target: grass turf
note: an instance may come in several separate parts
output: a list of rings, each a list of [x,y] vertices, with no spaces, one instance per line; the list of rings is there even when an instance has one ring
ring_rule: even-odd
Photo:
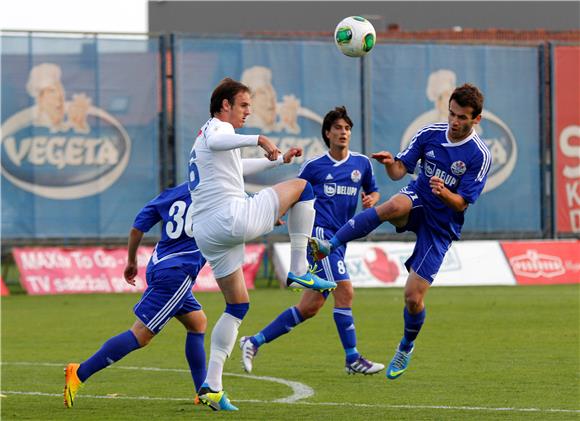
[[[476,287],[433,288],[427,296],[427,318],[408,371],[396,381],[387,381],[383,373],[373,376],[347,376],[344,370],[344,356],[332,318],[332,302],[328,303],[320,314],[277,340],[262,347],[255,361],[253,375],[303,383],[314,390],[314,396],[291,403],[274,402],[293,394],[288,386],[265,379],[243,376],[237,346],[225,367],[224,385],[234,403],[241,408],[238,413],[214,413],[206,407],[193,405],[193,386],[184,355],[184,330],[177,321],[171,321],[147,348],[131,353],[124,359],[90,378],[79,393],[73,409],[65,410],[62,402],[63,368],[67,362],[85,360],[110,337],[127,329],[133,322],[132,306],[140,296],[134,295],[9,296],[2,299],[2,385],[1,414],[3,420],[125,420],[162,419],[180,420],[233,417],[237,420],[281,420],[312,419],[357,420],[518,419],[533,420],[580,419],[579,285],[558,286]],[[354,310],[359,350],[370,359],[388,364],[402,332],[402,289],[357,289]],[[251,308],[240,330],[240,335],[255,334],[282,311],[297,302],[299,295],[285,290],[263,288],[251,292]],[[209,331],[225,307],[220,293],[198,293],[198,297],[209,317]],[[209,333],[205,343],[209,349]]]

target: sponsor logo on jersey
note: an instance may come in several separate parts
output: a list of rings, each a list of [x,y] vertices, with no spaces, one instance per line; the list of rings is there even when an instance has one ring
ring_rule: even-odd
[[[463,175],[466,171],[466,166],[464,162],[462,161],[456,161],[452,163],[451,169],[452,173],[459,176]]]
[[[327,196],[331,197],[335,195],[356,196],[357,194],[358,188],[353,186],[336,185],[336,183],[324,183],[324,192]]]
[[[333,178],[332,174],[329,173],[326,177],[325,180],[332,180]]]
[[[426,155],[426,156],[431,158],[435,158],[435,154],[433,150],[431,150],[427,152]]]
[[[361,179],[362,176],[360,171],[358,170],[353,170],[351,173],[351,180],[356,183],[358,183]]]
[[[457,185],[458,181],[456,177],[455,177],[443,170],[437,168],[436,164],[426,160],[423,167],[426,175],[429,177],[433,177],[434,176],[442,179],[445,185],[449,187],[453,187]]]
[[[110,187],[121,175],[127,166],[131,149],[131,140],[124,128],[116,118],[102,109],[92,105],[92,99],[85,94],[73,94],[71,100],[66,101],[60,80],[61,68],[51,63],[42,63],[31,70],[27,88],[30,95],[36,100],[36,104],[12,115],[1,124],[2,137],[0,145],[2,175],[13,184],[22,189],[37,195],[53,199],[76,199],[100,193]],[[44,95],[40,94],[45,90],[53,89]],[[49,101],[45,101],[48,95],[52,95]]]
[[[325,195],[331,197],[335,195],[336,193],[336,184],[334,183],[325,183],[324,186],[324,191]]]

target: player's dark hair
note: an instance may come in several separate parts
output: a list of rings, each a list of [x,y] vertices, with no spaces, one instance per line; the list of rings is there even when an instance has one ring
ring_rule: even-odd
[[[327,147],[330,147],[329,139],[326,135],[326,131],[329,131],[332,126],[335,122],[340,119],[344,119],[348,123],[352,129],[353,125],[352,121],[348,115],[347,111],[345,106],[336,107],[327,113],[324,118],[321,131],[323,139]]]
[[[243,84],[230,78],[224,78],[217,86],[212,93],[210,103],[210,115],[213,116],[221,111],[222,107],[222,103],[224,99],[227,99],[230,104],[234,105],[234,97],[241,92],[246,92],[250,93],[250,88]]]
[[[474,85],[469,83],[466,83],[461,86],[456,88],[453,92],[450,98],[449,103],[453,100],[461,107],[470,107],[473,109],[472,118],[475,118],[481,114],[483,107],[484,97],[480,90]]]

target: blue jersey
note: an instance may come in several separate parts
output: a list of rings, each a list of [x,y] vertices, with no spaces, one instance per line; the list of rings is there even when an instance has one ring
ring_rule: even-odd
[[[156,245],[152,256],[148,264],[147,271],[155,270],[173,267],[180,267],[195,279],[200,268],[206,262],[196,244],[192,230],[191,205],[192,201],[186,182],[173,188],[167,189],[146,205],[135,218],[133,227],[143,232],[147,232],[160,221],[163,221],[160,240]]]
[[[418,178],[409,184],[409,188],[421,196],[426,219],[432,230],[451,236],[451,239],[459,239],[465,211],[457,212],[448,207],[443,201],[433,194],[429,185],[429,181],[432,176],[436,176],[444,180],[445,186],[454,193],[461,195],[468,204],[474,203],[483,190],[492,161],[491,153],[487,147],[474,130],[464,141],[453,143],[447,137],[448,123],[437,123],[425,127],[416,134],[407,148],[396,156],[405,166],[409,173],[413,173],[418,161],[420,169]]]
[[[302,166],[299,177],[308,181],[312,185],[316,199],[315,203],[316,217],[314,225],[320,227],[328,228],[334,231],[338,229],[354,216],[356,209],[361,189],[367,194],[378,191],[370,159],[363,155],[349,151],[348,156],[343,161],[338,161],[331,157],[329,153],[308,161]]]

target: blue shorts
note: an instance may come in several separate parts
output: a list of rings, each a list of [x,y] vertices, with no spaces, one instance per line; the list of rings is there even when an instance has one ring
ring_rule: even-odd
[[[157,334],[172,317],[186,314],[193,311],[197,311],[202,309],[202,307],[192,294],[192,287],[195,281],[187,272],[179,268],[167,268],[149,272],[146,275],[148,287],[144,292],[141,299],[134,307],[133,311],[137,318],[152,332]]]
[[[438,272],[441,266],[447,250],[450,248],[452,241],[450,237],[436,232],[431,229],[426,221],[423,204],[419,195],[407,186],[400,190],[399,194],[403,194],[410,198],[412,202],[412,207],[407,224],[401,228],[397,228],[397,232],[411,231],[416,233],[417,237],[415,246],[412,255],[406,260],[405,265],[409,272],[413,269],[419,276],[427,281],[431,284]]]
[[[336,282],[340,282],[351,279],[344,260],[346,249],[346,244],[337,249],[332,251],[332,253],[321,261],[314,262],[310,253],[310,247],[307,252],[307,257],[310,265],[317,264],[317,270],[316,275],[324,279]],[[313,234],[316,238],[329,240],[333,237],[334,233],[331,229],[314,226]],[[322,294],[327,297],[330,293],[327,291]]]

